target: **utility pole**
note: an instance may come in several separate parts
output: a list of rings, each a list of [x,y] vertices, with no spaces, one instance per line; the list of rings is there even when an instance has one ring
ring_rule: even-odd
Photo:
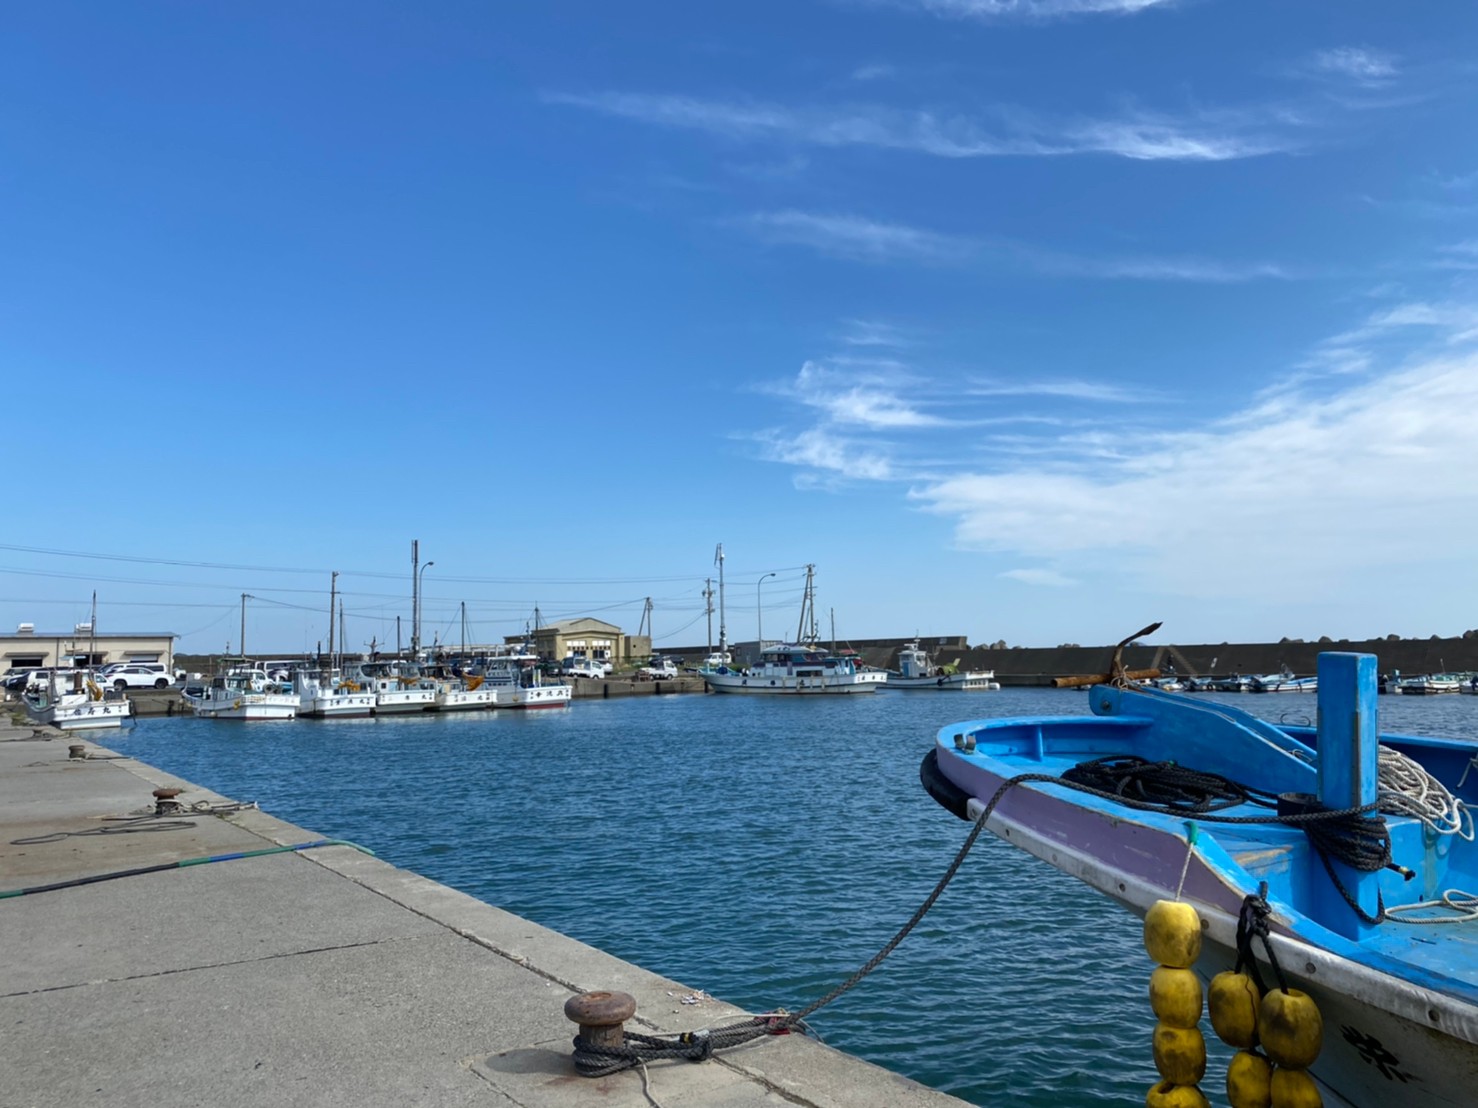
[[[342,597],[339,601],[339,648],[338,653],[339,665],[342,667],[345,644],[345,636],[346,630]]]
[[[461,654],[465,657],[467,648],[466,633],[467,629],[466,610],[465,600],[461,604]]]
[[[713,652],[712,624],[713,608],[712,598],[713,600],[712,578],[706,578],[703,595],[705,599],[707,620],[707,651],[710,656]]]
[[[724,556],[722,543],[718,543],[716,550],[715,559],[719,572],[719,602],[720,624],[719,647],[720,652],[727,652],[728,648],[727,640],[725,614],[724,565]]]
[[[244,649],[244,642],[246,619],[246,601],[250,598],[250,594],[243,593],[241,596],[241,633],[239,641],[239,652],[243,662],[246,660]]]
[[[339,571],[331,571],[330,625],[328,638],[330,649],[330,668],[337,668],[334,663],[334,656],[336,639],[335,633],[336,580]]]
[[[413,586],[412,605],[412,628],[411,648],[413,658],[419,646],[419,557],[418,540],[412,540],[412,580]],[[399,639],[397,653],[399,653]]]

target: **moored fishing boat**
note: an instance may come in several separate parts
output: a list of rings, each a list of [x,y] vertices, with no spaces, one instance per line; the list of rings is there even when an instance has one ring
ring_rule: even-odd
[[[994,671],[958,671],[952,667],[935,665],[916,639],[898,650],[898,671],[887,671],[884,687],[888,689],[930,691],[982,691],[999,689],[1000,685],[994,679]]]
[[[23,698],[29,718],[38,723],[53,726],[63,730],[85,730],[121,726],[132,714],[132,704],[121,691],[101,689],[90,671],[78,670],[70,673],[63,671],[53,671],[40,686],[27,690]]]
[[[885,671],[861,669],[854,657],[837,654],[813,644],[793,644],[781,643],[765,647],[758,663],[742,670],[719,670],[700,674],[713,692],[744,694],[791,694],[810,695],[870,693],[883,686],[888,677]]]
[[[339,718],[372,715],[375,705],[375,694],[357,683],[346,678],[337,670],[329,668],[297,667],[292,672],[292,686],[299,698],[298,716],[319,718]]]
[[[516,648],[506,653],[495,655],[487,660],[483,668],[485,685],[495,696],[493,706],[497,708],[530,709],[558,708],[568,706],[573,696],[573,687],[564,681],[546,678],[541,661],[534,652],[521,648]]]
[[[1091,716],[968,721],[943,728],[920,773],[937,801],[1143,915],[1158,901],[1180,899],[1193,907],[1205,936],[1195,971],[1206,979],[1246,959],[1278,989],[1280,982],[1313,998],[1323,1015],[1322,1047],[1308,1066],[1327,1104],[1380,1108],[1393,1104],[1470,1105],[1478,1064],[1478,856],[1468,804],[1478,802],[1475,744],[1463,740],[1377,734],[1374,655],[1321,654],[1319,728],[1274,726],[1232,707],[1127,685],[1090,690]],[[1269,938],[1259,950],[1247,934],[1259,924]]]
[[[413,713],[430,710],[436,705],[436,689],[434,683],[422,677],[419,667],[412,663],[393,658],[389,660],[361,661],[353,666],[349,675],[351,680],[374,695],[374,715]]]
[[[486,710],[496,705],[496,690],[486,684],[486,679],[481,676],[465,676],[448,666],[428,667],[423,671],[427,679],[431,681],[435,689],[434,710],[439,712],[477,710]]]
[[[247,667],[237,667],[211,679],[208,685],[198,691],[186,690],[182,697],[191,704],[195,715],[205,718],[241,721],[287,720],[296,718],[300,702],[298,694],[288,687],[269,680],[264,670]]]

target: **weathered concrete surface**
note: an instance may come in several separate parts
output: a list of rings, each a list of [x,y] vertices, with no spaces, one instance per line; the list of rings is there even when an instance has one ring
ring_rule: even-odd
[[[0,1108],[85,1106],[468,1105],[533,1108],[650,1106],[637,1070],[592,1080],[574,1074],[563,1004],[575,992],[599,988],[629,991],[639,1002],[635,1029],[653,1033],[695,1029],[741,1014],[722,1002],[680,1003],[693,990],[353,849],[336,847],[188,867],[0,901]],[[0,720],[0,892],[217,853],[312,841],[317,836],[258,811],[189,815],[172,831],[119,830],[131,815],[151,810],[155,787],[179,786],[184,802],[227,805],[226,799],[70,735],[44,734]],[[759,1040],[704,1063],[651,1064],[651,1092],[665,1108],[814,1105],[820,1108],[940,1108],[963,1103],[802,1037]],[[92,757],[69,761],[68,746],[81,741]]]

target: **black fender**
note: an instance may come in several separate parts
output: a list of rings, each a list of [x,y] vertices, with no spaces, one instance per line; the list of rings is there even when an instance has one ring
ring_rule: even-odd
[[[968,811],[968,804],[972,797],[945,776],[938,763],[938,748],[931,748],[922,761],[919,772],[921,784],[931,797],[945,809],[962,820],[971,821]]]

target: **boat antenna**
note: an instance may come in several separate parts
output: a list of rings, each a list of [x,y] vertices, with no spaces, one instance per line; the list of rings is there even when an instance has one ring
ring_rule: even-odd
[[[797,642],[814,644],[818,637],[816,626],[814,607],[814,586],[813,582],[814,564],[808,563],[805,568],[806,574],[800,618],[797,635]],[[808,625],[809,616],[809,635],[807,631]]]
[[[89,628],[90,634],[90,640],[88,662],[88,669],[95,665],[96,647],[96,590],[93,590]]]

